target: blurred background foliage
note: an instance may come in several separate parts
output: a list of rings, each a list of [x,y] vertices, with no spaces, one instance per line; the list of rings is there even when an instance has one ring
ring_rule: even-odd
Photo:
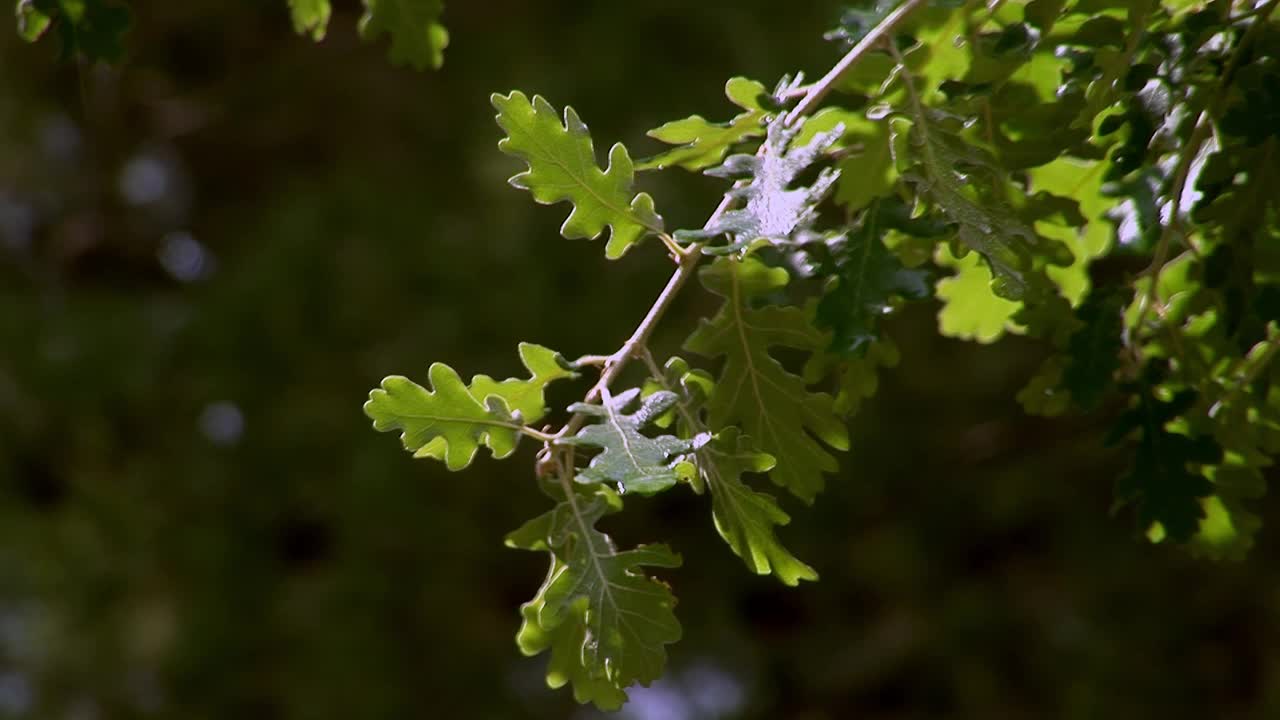
[[[449,3],[449,59],[438,74],[391,67],[382,46],[356,38],[355,3],[339,3],[323,44],[295,35],[284,2],[190,0],[180,3],[137,2],[121,65],[59,62],[57,48],[0,31],[0,718],[594,718],[542,682],[543,658],[521,659],[512,641],[520,603],[532,595],[545,571],[542,558],[502,548],[502,535],[546,507],[526,463],[483,460],[464,476],[412,459],[359,412],[367,390],[390,372],[421,376],[435,359],[469,373],[516,374],[516,341],[535,341],[572,356],[613,351],[649,305],[670,267],[654,244],[612,265],[595,246],[557,237],[562,212],[537,207],[503,181],[520,167],[497,151],[489,92],[519,89],[576,107],[601,145],[624,139],[639,157],[659,149],[643,131],[692,112],[724,117],[723,80],[738,73],[771,83],[788,71],[823,72],[840,49],[819,39],[840,13],[837,2],[736,4],[523,2]],[[634,694],[623,718],[1260,718],[1280,716],[1280,593],[1276,532],[1264,531],[1246,564],[1215,564],[1136,539],[1130,523],[1106,514],[1124,457],[1100,442],[1113,408],[1053,421],[1026,417],[1013,399],[1043,357],[1034,344],[1013,336],[991,346],[950,341],[935,333],[937,305],[924,303],[889,322],[903,358],[853,422],[853,449],[815,508],[784,500],[794,519],[782,537],[823,579],[794,589],[746,572],[713,531],[707,498],[680,492],[633,502],[609,527],[621,543],[668,540],[686,563],[669,573],[686,631],[666,680]],[[717,181],[668,172],[645,180],[673,227],[698,226],[719,197]],[[691,290],[656,337],[655,349],[669,354],[715,299]],[[582,394],[581,386],[554,389],[553,407]],[[1274,493],[1259,512],[1274,517]]]

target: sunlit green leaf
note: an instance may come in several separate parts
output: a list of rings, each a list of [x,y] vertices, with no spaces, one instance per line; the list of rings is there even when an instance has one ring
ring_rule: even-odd
[[[505,96],[495,93],[490,99],[498,111],[497,122],[508,134],[499,144],[500,150],[525,160],[530,169],[510,178],[511,185],[529,191],[537,202],[547,204],[569,201],[574,207],[561,229],[561,234],[568,239],[595,239],[608,228],[610,232],[605,255],[612,260],[620,257],[646,234],[663,232],[662,218],[655,213],[652,199],[645,193],[633,194],[634,172],[631,158],[623,144],[616,144],[610,149],[608,167],[604,172],[598,168],[589,131],[570,106],[565,108],[563,125],[552,106],[543,97],[535,95],[531,101],[523,93],[516,91]]]
[[[729,100],[745,111],[726,123],[712,123],[697,115],[669,122],[647,133],[650,137],[678,147],[637,163],[636,169],[643,170],[677,167],[696,171],[718,164],[735,145],[764,134],[763,122],[767,114],[759,101],[760,96],[769,94],[763,84],[743,77],[735,77],[726,82],[725,93]]]
[[[395,64],[407,64],[419,70],[442,67],[443,53],[449,42],[448,32],[440,22],[444,9],[444,0],[363,0],[365,11],[359,23],[359,30],[362,37],[372,40],[385,33],[391,36],[390,60]]]
[[[521,424],[511,413],[504,400],[493,394],[482,403],[474,397],[453,369],[441,363],[433,363],[427,372],[433,390],[428,390],[405,377],[391,376],[384,379],[380,387],[371,391],[363,410],[374,422],[374,428],[381,432],[400,430],[404,448],[419,455],[443,459],[450,471],[468,467],[481,444],[489,447],[496,458],[507,457],[515,449]]]

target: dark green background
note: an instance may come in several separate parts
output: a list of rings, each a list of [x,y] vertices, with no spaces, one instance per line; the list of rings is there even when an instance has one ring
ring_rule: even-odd
[[[536,341],[571,355],[612,352],[643,314],[670,270],[656,244],[609,264],[600,242],[564,241],[555,232],[567,209],[539,207],[504,182],[520,165],[499,153],[488,93],[519,88],[577,108],[601,150],[621,138],[641,157],[659,149],[643,131],[689,113],[728,117],[720,88],[735,73],[772,83],[785,71],[824,72],[840,51],[819,38],[839,13],[835,3],[451,2],[445,18],[454,39],[439,74],[391,68],[382,47],[355,38],[356,3],[338,3],[328,39],[318,45],[293,34],[283,2],[137,2],[125,62],[117,69],[57,62],[53,37],[32,47],[0,31],[0,718],[591,718],[541,682],[543,659],[521,659],[512,641],[519,603],[535,593],[545,558],[502,548],[502,535],[546,507],[530,475],[532,448],[456,475],[401,452],[394,436],[375,434],[359,410],[368,389],[393,372],[422,379],[431,360],[500,377],[517,372],[516,342]],[[679,597],[686,638],[672,649],[670,674],[627,718],[720,718],[709,708],[739,705],[738,718],[1263,718],[1280,716],[1278,534],[1268,529],[1246,565],[1215,565],[1138,539],[1127,516],[1108,516],[1113,480],[1126,458],[1100,443],[1108,412],[1049,423],[1023,415],[1012,398],[1040,359],[1035,344],[1015,339],[984,347],[939,339],[928,303],[889,324],[905,358],[852,424],[853,448],[813,509],[785,500],[795,520],[782,537],[823,579],[793,590],[747,573],[713,531],[707,498],[677,491],[655,500],[636,499],[608,526],[622,544],[666,539],[685,556],[685,567],[664,573]],[[717,201],[718,182],[671,172],[643,180],[672,227],[699,225]],[[691,287],[657,335],[654,349],[668,354],[716,300]],[[183,282],[160,259],[192,246],[204,252],[201,277]],[[581,384],[554,393],[561,407],[583,393]]]

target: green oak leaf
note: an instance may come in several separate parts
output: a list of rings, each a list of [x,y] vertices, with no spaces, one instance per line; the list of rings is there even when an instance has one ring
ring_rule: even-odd
[[[450,471],[468,467],[481,444],[490,448],[495,459],[506,457],[515,450],[521,426],[520,419],[512,415],[503,399],[493,394],[483,402],[474,397],[453,369],[441,363],[433,363],[427,372],[433,389],[429,391],[405,377],[391,376],[384,379],[380,387],[371,391],[363,410],[373,421],[374,429],[382,432],[400,430],[403,446],[417,457],[431,457],[443,460]]]
[[[744,207],[728,211],[702,230],[678,231],[675,236],[682,241],[698,241],[728,235],[732,241],[727,247],[715,248],[717,254],[741,251],[760,238],[775,244],[787,244],[798,231],[808,228],[816,218],[816,207],[832,189],[840,173],[835,168],[824,168],[811,183],[793,188],[800,175],[810,169],[844,132],[843,125],[816,135],[804,146],[793,145],[793,139],[803,130],[800,126],[788,127],[784,116],[780,116],[769,125],[765,144],[767,151],[761,155],[732,155],[721,165],[706,171],[708,175],[747,182],[728,191],[727,196],[745,202]]]
[[[1042,255],[1050,264],[1069,265],[1074,259],[1064,244],[1043,237],[1015,214],[1014,210],[995,193],[995,197],[976,197],[974,178],[984,178],[1004,192],[1010,187],[992,155],[968,141],[951,128],[956,120],[940,111],[914,103],[911,125],[906,144],[914,164],[902,172],[902,176],[933,204],[956,229],[956,240],[967,248],[977,251],[987,262],[992,274],[991,289],[998,296],[1013,301],[1021,300],[1033,291],[1036,255]]]
[[[428,66],[437,69],[443,65],[443,52],[449,41],[448,32],[440,22],[444,9],[444,0],[363,0],[365,9],[359,24],[360,36],[366,39],[373,39],[384,33],[391,36],[390,59],[394,65],[408,64],[418,70],[425,70]]]
[[[741,260],[722,258],[699,272],[703,285],[726,300],[712,320],[703,320],[684,345],[688,350],[710,357],[725,356],[725,364],[707,408],[710,428],[739,426],[756,441],[761,451],[776,457],[778,466],[769,474],[773,481],[809,503],[824,486],[823,474],[838,469],[835,459],[818,440],[843,451],[848,448],[847,429],[834,411],[831,395],[809,391],[803,379],[785,369],[768,351],[777,346],[812,352],[823,350],[830,343],[826,335],[812,324],[811,313],[801,308],[777,306],[751,307],[751,299],[782,289],[789,281],[786,270],[768,267],[751,255]]]
[[[744,472],[762,473],[772,470],[777,465],[773,456],[754,450],[750,439],[740,434],[737,428],[730,427],[720,431],[714,440],[696,452],[698,472],[712,496],[713,519],[718,533],[752,571],[761,575],[772,573],[785,584],[795,586],[802,580],[818,580],[817,572],[790,553],[777,539],[773,528],[788,524],[790,519],[772,496],[752,490],[740,479]]]
[[[498,382],[486,375],[475,375],[469,388],[473,397],[483,403],[490,396],[501,397],[511,413],[518,413],[525,424],[533,425],[546,416],[544,395],[546,386],[556,380],[578,377],[567,361],[558,353],[542,346],[530,343],[520,343],[518,350],[522,362],[531,375],[528,380],[511,378]]]
[[[744,483],[741,477],[744,472],[764,473],[773,469],[777,463],[772,456],[756,451],[749,438],[742,436],[738,428],[728,427],[720,430],[711,441],[699,444],[693,452],[697,471],[690,480],[691,487],[699,494],[709,489],[712,495],[713,520],[720,535],[752,571],[762,575],[772,573],[787,585],[796,585],[801,580],[816,580],[816,572],[784,548],[774,534],[774,527],[788,524],[790,519],[772,496],[754,491]],[[672,357],[663,365],[661,378],[652,378],[645,388],[652,388],[651,393],[673,389],[679,397],[674,422],[680,435],[689,438],[706,433],[704,416],[706,401],[715,394],[715,381],[703,371],[691,369],[682,358]]]
[[[643,427],[662,415],[676,403],[678,397],[673,392],[661,391],[644,398],[639,407],[629,414],[624,410],[639,397],[641,389],[635,388],[606,399],[603,405],[576,403],[569,407],[569,411],[599,418],[600,422],[585,427],[574,436],[562,442],[572,445],[603,448],[603,452],[595,456],[578,477],[579,482],[616,482],[620,491],[652,494],[667,489],[679,481],[683,473],[678,460],[672,463],[671,458],[695,447],[699,443],[667,435],[651,438],[641,433]]]
[[[879,320],[893,309],[895,298],[915,300],[931,297],[932,287],[927,270],[906,268],[898,258],[884,246],[883,237],[890,228],[911,232],[917,226],[935,236],[946,228],[935,229],[925,222],[913,220],[905,204],[894,198],[874,200],[863,215],[861,224],[834,252],[831,274],[837,281],[827,289],[818,305],[816,318],[819,325],[833,331],[831,349],[842,353],[861,354],[879,337]]]
[[[764,134],[763,122],[767,114],[758,99],[769,92],[762,83],[742,77],[733,77],[726,84],[725,93],[729,100],[745,111],[726,123],[712,123],[698,115],[666,123],[646,133],[651,137],[668,144],[680,146],[637,163],[636,169],[645,170],[678,167],[695,171],[710,167],[721,162],[728,151],[738,144]]]
[[[329,0],[288,0],[295,32],[302,34],[310,34],[313,40],[322,40],[325,36],[331,13],[331,8]]]
[[[621,510],[621,498],[601,485],[589,496],[577,491],[548,512],[507,536],[507,545],[522,549],[551,551],[552,559],[548,575],[535,598],[521,608],[526,620],[517,639],[526,653],[553,650],[548,682],[574,682],[575,696],[615,708],[622,688],[637,682],[647,684],[660,677],[666,660],[665,645],[678,641],[682,631],[673,611],[675,599],[666,585],[643,574],[641,567],[679,567],[681,558],[664,545],[644,545],[618,552],[610,537],[593,527],[603,516]],[[619,693],[610,693],[600,682],[607,682]]]
[[[595,239],[608,227],[610,234],[606,247],[606,258],[616,259],[647,234],[663,232],[662,218],[655,213],[652,198],[646,193],[633,194],[634,169],[630,155],[622,144],[616,144],[610,149],[608,167],[604,172],[598,168],[589,131],[572,108],[565,107],[563,125],[554,108],[541,96],[535,95],[532,100],[518,90],[507,95],[495,94],[490,99],[498,111],[497,122],[508,135],[499,144],[500,149],[525,161],[530,169],[510,178],[511,185],[529,191],[537,202],[546,205],[568,200],[574,207],[561,228],[561,234],[568,239]]]
[[[545,628],[539,619],[546,602],[540,595],[521,606],[522,623],[515,639],[522,654],[530,657],[549,651],[549,655],[545,678],[549,688],[557,689],[567,684],[571,686],[575,701],[582,704],[591,703],[602,710],[611,711],[620,709],[627,699],[626,693],[603,675],[594,675],[581,661],[582,648],[590,641],[584,609],[573,608],[568,616],[552,629]],[[564,564],[553,557],[548,576],[554,577],[564,570]]]
[[[1190,465],[1213,465],[1222,461],[1223,451],[1213,437],[1205,435],[1192,436],[1171,432],[1166,426],[1184,413],[1196,401],[1195,391],[1183,391],[1167,401],[1158,398],[1151,387],[1144,383],[1138,391],[1136,405],[1120,417],[1109,435],[1111,441],[1117,441],[1136,430],[1139,435],[1133,466],[1118,480],[1116,492],[1119,502],[1136,504],[1139,526],[1146,529],[1157,523],[1163,528],[1164,535],[1178,542],[1187,542],[1197,532],[1204,514],[1201,502],[1213,493],[1213,486],[1200,472],[1190,469]]]

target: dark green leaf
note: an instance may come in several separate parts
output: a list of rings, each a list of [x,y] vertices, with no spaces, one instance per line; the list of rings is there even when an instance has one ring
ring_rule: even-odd
[[[656,493],[669,488],[681,478],[680,460],[671,461],[672,456],[687,452],[697,445],[698,441],[690,441],[667,435],[651,438],[642,434],[640,430],[673,406],[677,399],[675,393],[664,391],[655,393],[644,399],[635,411],[626,414],[625,410],[641,393],[639,388],[626,391],[606,400],[602,406],[577,403],[569,407],[570,411],[600,418],[600,422],[583,428],[578,434],[565,440],[565,444],[602,448],[603,452],[595,456],[578,477],[579,482],[616,482],[622,492]]]
[[[738,425],[756,441],[760,450],[774,456],[779,464],[770,474],[772,480],[809,503],[824,486],[823,473],[836,470],[836,461],[815,437],[840,450],[848,447],[847,429],[833,410],[833,399],[825,393],[809,392],[803,379],[787,371],[768,351],[776,345],[811,352],[824,349],[830,340],[811,323],[811,314],[800,308],[779,306],[751,307],[751,300],[783,288],[789,280],[786,271],[768,267],[750,255],[741,261],[723,257],[699,273],[705,287],[726,299],[712,320],[703,320],[684,346],[707,357],[723,356],[727,359],[708,406],[709,424],[713,429]]]
[[[817,308],[817,322],[833,332],[831,348],[837,352],[860,354],[879,337],[879,320],[892,310],[895,297],[916,300],[930,297],[932,289],[929,273],[922,269],[908,269],[884,246],[883,236],[890,229],[926,236],[941,234],[945,227],[930,226],[926,221],[912,221],[909,209],[897,198],[873,201],[864,214],[860,225],[835,252],[832,272],[837,282],[827,290]]]

